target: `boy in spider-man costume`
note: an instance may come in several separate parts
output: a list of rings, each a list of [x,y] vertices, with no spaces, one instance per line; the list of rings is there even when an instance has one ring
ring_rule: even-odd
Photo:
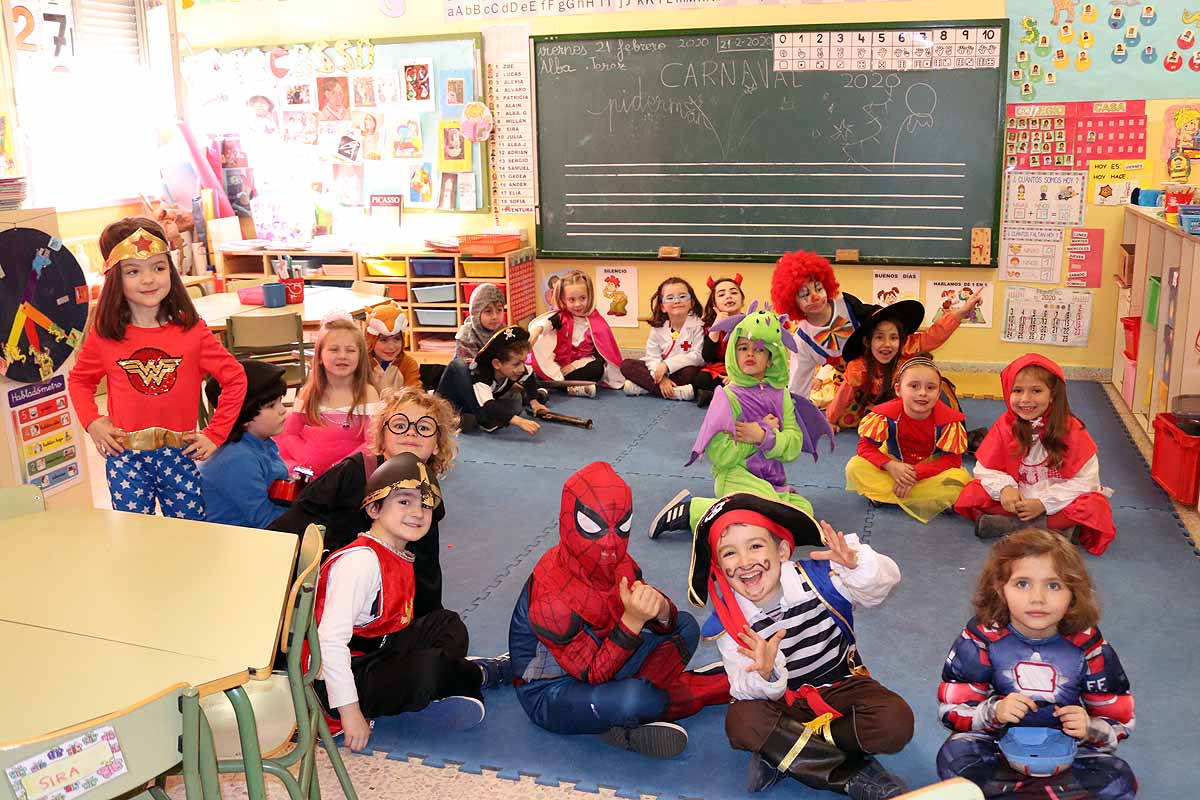
[[[606,743],[659,758],[671,758],[684,750],[688,737],[683,728],[670,722],[696,713],[706,705],[729,703],[729,683],[723,669],[707,674],[684,671],[699,640],[699,627],[692,615],[681,611],[655,588],[642,581],[640,568],[626,552],[632,515],[630,488],[607,462],[594,462],[575,473],[564,483],[560,512],[560,542],[542,556],[522,591],[511,620],[509,639],[515,686],[520,703],[535,724],[553,732],[571,734],[599,734]]]

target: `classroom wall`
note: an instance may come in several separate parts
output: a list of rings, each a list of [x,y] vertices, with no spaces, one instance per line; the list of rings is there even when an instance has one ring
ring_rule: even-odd
[[[385,17],[370,0],[338,4],[308,0],[289,0],[283,3],[253,2],[204,4],[179,12],[180,33],[194,52],[209,47],[230,47],[368,36],[372,38],[479,31],[481,22],[444,24],[441,0],[410,0],[404,17]],[[962,18],[997,18],[1007,16],[1004,0],[973,0],[969,11],[953,0],[901,0],[897,2],[819,4],[632,12],[507,20],[497,22],[527,24],[532,35],[610,31],[853,22],[943,20]],[[1085,226],[1105,228],[1105,277],[1101,288],[1095,291],[1091,334],[1087,348],[1053,348],[1051,353],[1062,365],[1108,370],[1112,362],[1117,287],[1110,276],[1122,233],[1122,208],[1088,207]],[[637,266],[642,317],[648,316],[647,299],[660,280],[674,273],[691,280],[703,301],[705,276],[742,272],[748,297],[768,298],[771,263],[725,264],[706,262],[628,262]],[[1006,363],[1027,350],[1027,345],[1001,342],[999,325],[989,329],[963,329],[938,352],[942,360],[987,366]],[[871,294],[872,268],[845,266],[836,269],[844,289],[866,300]],[[922,280],[995,280],[995,269],[922,268]],[[434,218],[443,226],[470,232],[491,226],[492,215],[423,215],[422,224]],[[1149,161],[1161,162],[1162,112],[1171,101],[1148,102],[1150,130]],[[615,328],[618,344],[632,351],[643,346],[648,327],[643,324],[638,328]],[[572,262],[542,259],[538,267],[539,278]],[[1003,314],[1003,282],[996,284],[991,318]],[[533,233],[532,216],[500,217],[501,224],[519,224]],[[590,272],[601,265],[620,261],[573,262]],[[1136,86],[1130,86],[1129,99],[1136,99]]]

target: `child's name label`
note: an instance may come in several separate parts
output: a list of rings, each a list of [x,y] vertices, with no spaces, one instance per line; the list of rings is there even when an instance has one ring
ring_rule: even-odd
[[[36,754],[6,769],[6,776],[18,800],[58,800],[82,796],[91,790],[124,774],[128,771],[115,729],[111,726],[103,726],[61,743],[44,752]]]

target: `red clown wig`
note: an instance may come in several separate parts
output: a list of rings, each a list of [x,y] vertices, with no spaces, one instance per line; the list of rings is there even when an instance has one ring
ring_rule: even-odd
[[[829,261],[816,253],[799,250],[783,255],[778,261],[771,280],[771,298],[775,312],[780,315],[787,314],[791,320],[800,320],[803,315],[796,302],[796,297],[802,286],[810,281],[816,281],[822,284],[831,300],[839,295],[839,286]]]

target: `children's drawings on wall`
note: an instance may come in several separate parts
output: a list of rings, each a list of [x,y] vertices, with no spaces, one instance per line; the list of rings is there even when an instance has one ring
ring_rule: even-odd
[[[1139,96],[1155,99],[1189,96],[1200,77],[1200,51],[1195,44],[1200,32],[1200,21],[1178,1],[1158,4],[1129,0],[1008,0],[1007,9],[1014,33],[1009,48],[1010,101],[1059,102],[1082,99],[1117,99],[1135,85]]]
[[[1093,296],[1090,291],[1078,289],[1052,289],[1044,290],[1026,286],[1008,286],[1006,290],[1004,319],[1002,325],[1002,341],[1030,344],[1079,347],[1087,347],[1092,313]]]
[[[999,262],[999,278],[1006,281],[1058,283],[1060,279],[1063,250],[1063,236],[1061,227],[1037,226],[1003,225],[1001,231],[1001,244]]]
[[[1080,171],[1052,171],[1048,172],[1014,171],[1005,174],[1005,203],[1003,217],[1005,223],[1056,225],[1061,226],[1082,224],[1087,173]]]
[[[439,141],[438,145],[439,159],[439,171],[444,172],[466,172],[471,170],[472,161],[471,142],[463,136],[460,121],[440,121],[439,126]]]
[[[875,270],[873,276],[872,295],[868,302],[874,304],[882,306],[890,305],[901,300],[913,300],[920,301],[920,273],[916,271],[885,271]]]
[[[610,326],[635,328],[639,325],[638,316],[638,291],[636,267],[616,267],[602,266],[596,268],[595,283],[596,296],[595,301],[597,309]]]
[[[927,280],[925,293],[926,325],[931,324],[948,312],[955,310],[976,292],[982,292],[982,300],[962,322],[962,327],[989,328],[993,327],[993,283],[989,281],[961,281]]]
[[[1200,174],[1200,102],[1171,106],[1164,113],[1164,139],[1162,151],[1167,162],[1167,173],[1170,180],[1178,182],[1187,182],[1195,175]],[[1197,86],[1200,86],[1200,77],[1197,77]]]

